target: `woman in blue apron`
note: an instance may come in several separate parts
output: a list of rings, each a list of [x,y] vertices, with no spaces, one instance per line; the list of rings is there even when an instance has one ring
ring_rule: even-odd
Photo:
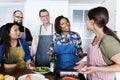
[[[73,67],[77,65],[75,63],[81,59],[78,57],[81,52],[82,54],[82,49],[81,44],[82,44],[80,36],[75,32],[70,31],[70,24],[69,20],[65,17],[64,16],[60,16],[56,18],[55,21],[55,30],[56,32],[53,37],[53,42],[50,48],[50,51],[56,54],[57,55],[56,64],[56,68],[60,70],[73,70]]]
[[[70,31],[70,23],[68,19],[69,18],[67,18],[63,16],[58,16],[55,20],[55,29],[56,33],[53,36],[53,42],[50,47],[50,54],[55,54],[56,56],[56,70],[67,70],[71,71],[75,70],[73,69],[76,65],[76,61],[77,62],[82,58],[79,58],[80,53],[84,52],[82,51],[82,47],[81,46],[82,42],[80,36],[75,32]],[[83,74],[79,74],[79,76],[81,80],[85,80],[85,78]]]
[[[60,16],[56,18],[55,21],[55,30],[56,32],[53,37],[53,42],[50,48],[50,51],[56,54],[56,68],[60,70],[73,70],[73,68],[76,64],[75,63],[81,59],[78,57],[79,55],[82,51],[81,42],[82,44],[80,36],[75,32],[70,31],[70,24],[69,20],[65,17],[64,16]]]
[[[75,51],[75,47],[72,37],[72,32],[70,32],[70,39],[68,39],[69,42],[64,44],[64,42],[62,45],[60,38],[62,38],[60,34],[59,37],[57,37],[56,41],[57,39],[55,46],[54,44],[55,48],[54,46],[54,51],[57,55],[57,59],[56,63],[57,61],[56,65],[57,69],[64,70],[73,70],[73,66],[74,67],[76,62],[79,61],[78,57],[75,52],[77,51]]]

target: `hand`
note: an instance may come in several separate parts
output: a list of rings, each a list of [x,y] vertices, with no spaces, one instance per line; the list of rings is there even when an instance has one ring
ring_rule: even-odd
[[[27,68],[30,69],[34,69],[35,67],[34,61],[30,60],[27,62]]]
[[[80,53],[79,56],[81,58],[85,57],[86,55],[87,57],[87,53]]]
[[[87,62],[85,61],[80,61],[76,63],[78,65],[73,68],[78,71],[80,70],[87,65]]]
[[[50,51],[46,53],[49,55],[52,55],[52,51]]]
[[[84,74],[88,74],[92,73],[97,72],[98,68],[94,66],[89,67],[83,68],[85,70],[80,69],[82,70],[78,70],[78,72]]]
[[[29,63],[28,65],[28,69],[34,69],[35,67],[36,66],[32,63]]]

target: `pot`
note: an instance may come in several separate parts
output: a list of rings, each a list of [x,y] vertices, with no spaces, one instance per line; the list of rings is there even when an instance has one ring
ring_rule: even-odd
[[[6,64],[5,62],[4,67],[4,69],[6,73],[12,73],[16,70],[17,64]]]

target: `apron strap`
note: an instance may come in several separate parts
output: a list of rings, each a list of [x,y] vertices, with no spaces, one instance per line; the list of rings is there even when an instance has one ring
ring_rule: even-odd
[[[40,30],[39,34],[41,34],[42,25],[40,25]]]
[[[24,28],[24,32],[25,38],[26,40],[26,30],[24,26],[23,25]]]
[[[53,34],[53,23],[51,23],[52,29],[52,36]]]
[[[18,40],[18,41],[21,47],[22,47],[22,45],[19,39]]]

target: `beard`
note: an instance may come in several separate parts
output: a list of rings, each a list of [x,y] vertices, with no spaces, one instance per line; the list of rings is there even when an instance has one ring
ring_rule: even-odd
[[[24,25],[23,27],[22,23],[23,22],[19,23],[15,21],[14,22],[19,28],[20,32],[24,32]]]
[[[13,22],[16,24],[20,27],[22,26],[22,23],[23,22],[19,23],[15,21]]]

